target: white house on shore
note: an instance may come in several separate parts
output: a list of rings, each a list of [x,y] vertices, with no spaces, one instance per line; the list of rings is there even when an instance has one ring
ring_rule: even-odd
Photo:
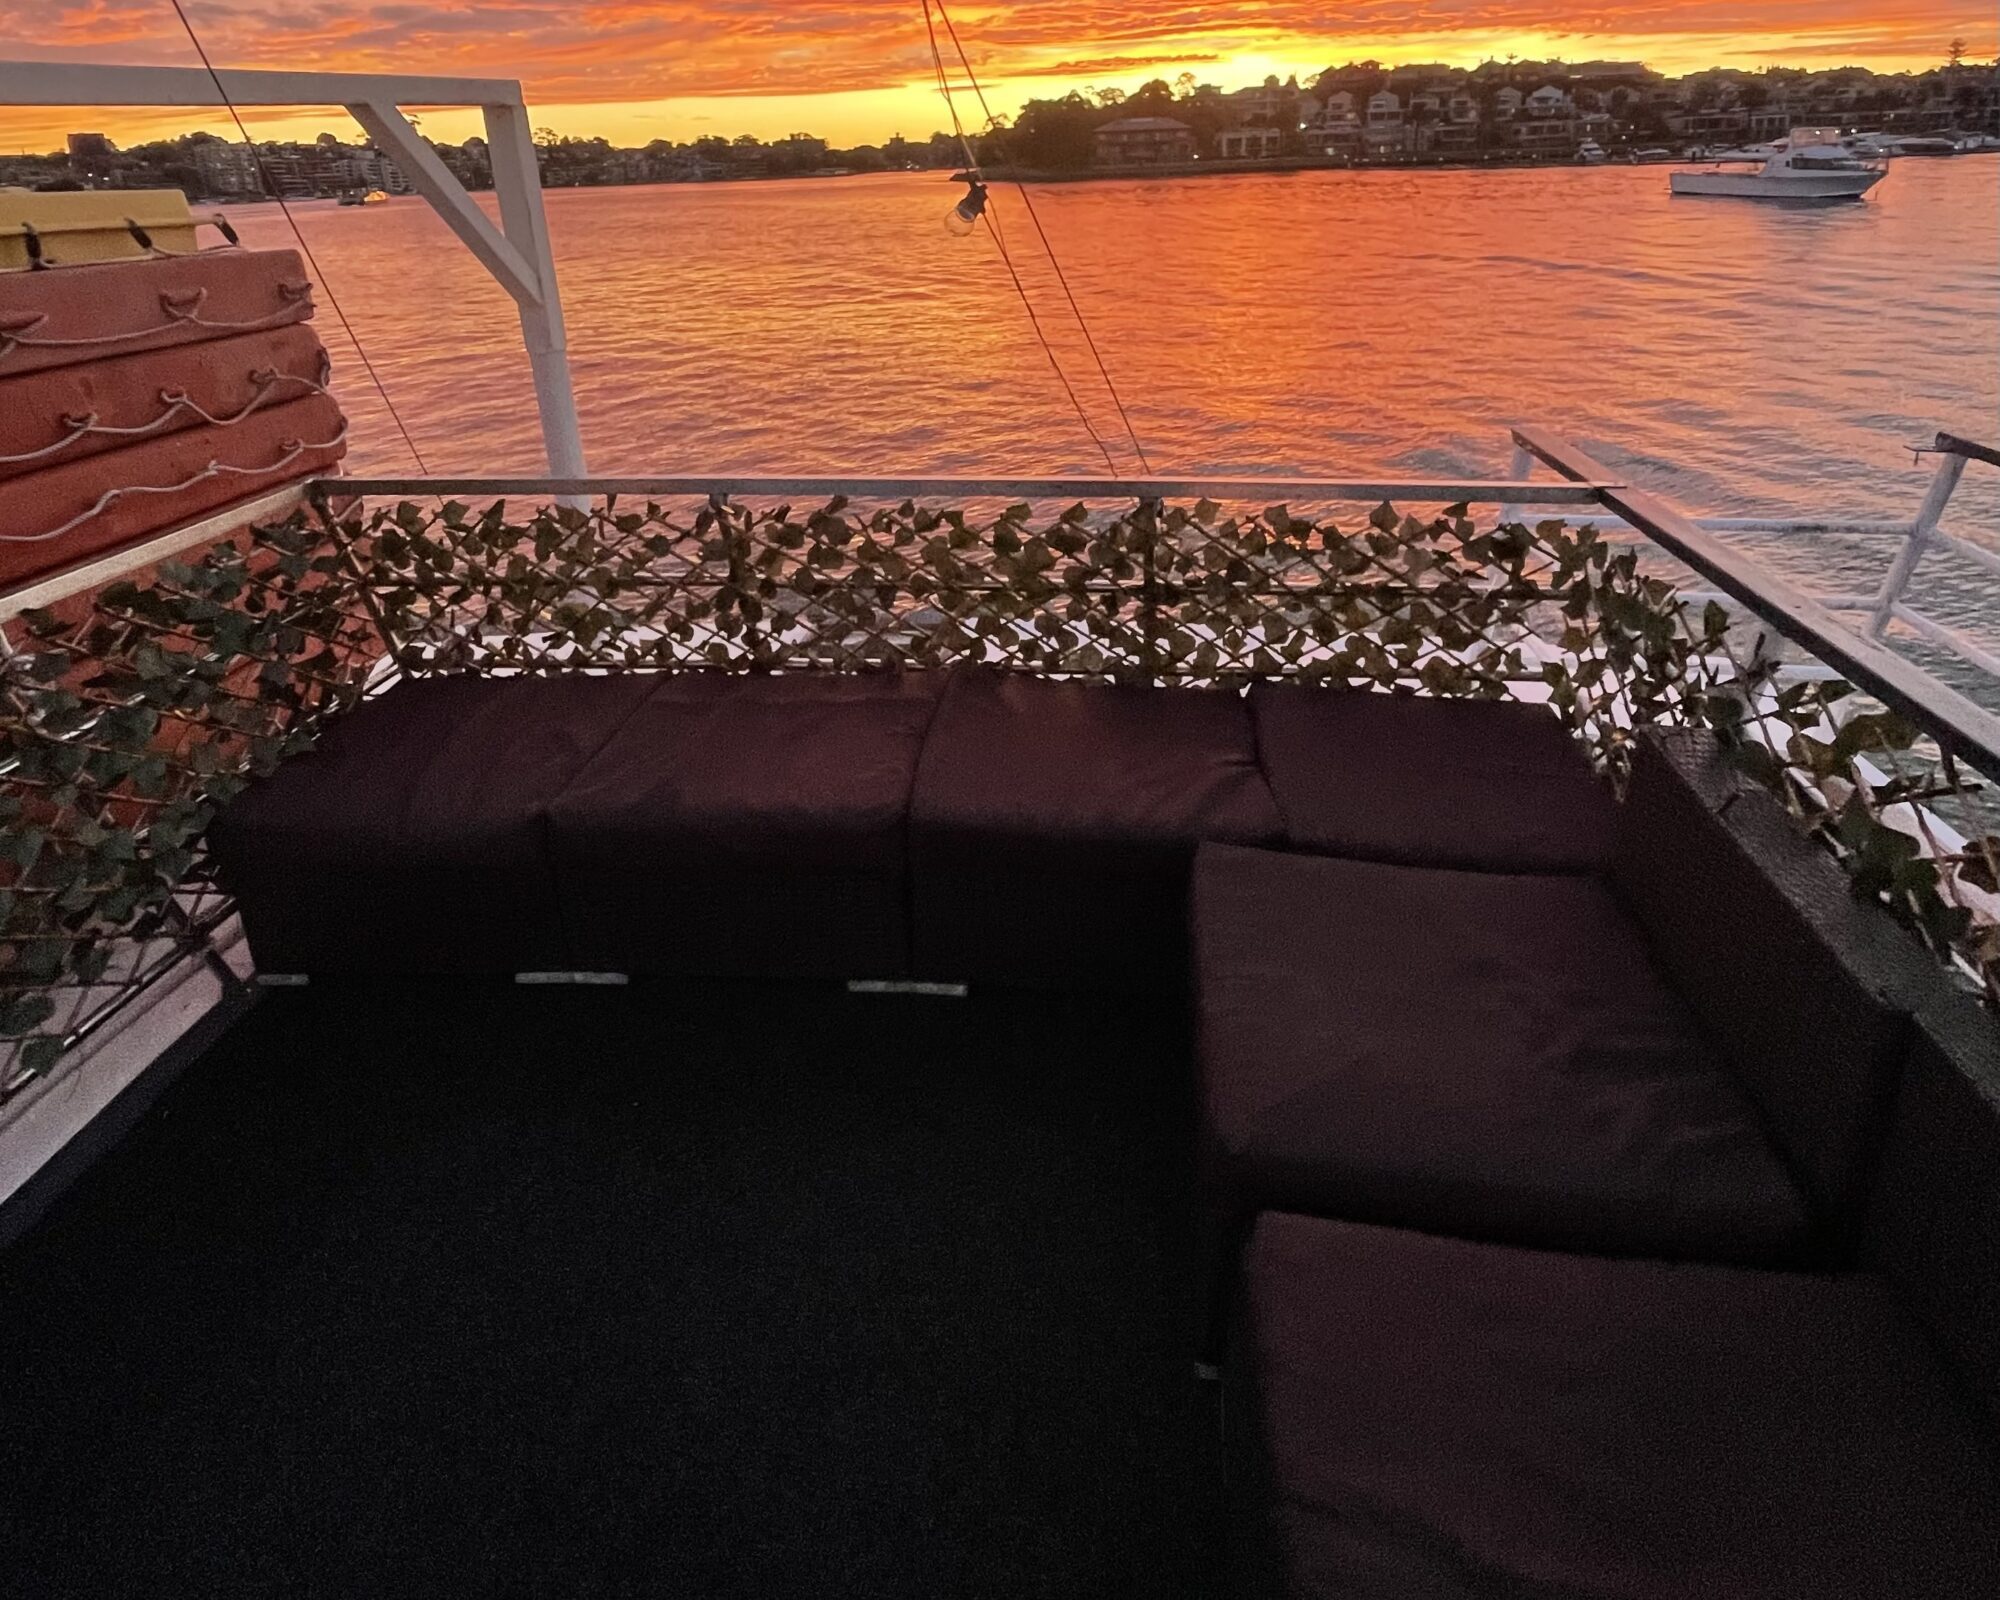
[[[1266,159],[1282,154],[1284,134],[1280,128],[1273,126],[1248,126],[1222,130],[1215,136],[1217,158],[1224,160]]]
[[[1093,152],[1095,164],[1102,166],[1149,166],[1177,164],[1190,161],[1195,157],[1195,136],[1185,123],[1167,117],[1131,117],[1107,123],[1095,131]]]

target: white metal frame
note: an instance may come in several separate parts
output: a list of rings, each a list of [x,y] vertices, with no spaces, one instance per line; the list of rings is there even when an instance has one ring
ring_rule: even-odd
[[[1880,586],[1871,593],[1816,596],[1817,604],[1831,614],[1867,613],[1866,637],[1882,642],[1899,623],[1935,647],[1951,652],[1989,676],[2000,678],[2000,656],[1969,635],[1908,604],[1904,597],[1925,555],[1948,551],[2000,579],[2000,552],[1943,530],[1940,523],[1969,460],[2000,464],[2000,450],[1940,432],[1933,445],[1912,447],[1941,457],[1914,520],[1905,521],[1708,517],[1686,519],[1692,527],[1706,533],[1879,536],[1903,541]],[[1527,481],[1540,457],[1517,434],[1509,476]],[[1614,514],[1567,517],[1570,524],[1606,528],[1633,528],[1631,520]],[[1726,593],[1683,590],[1688,599],[1733,599]],[[1530,505],[1553,504],[1538,485]],[[1503,518],[1519,516],[1523,504],[1504,506]]]
[[[186,68],[0,61],[0,105],[61,107],[112,106],[256,107],[341,105],[405,174],[418,192],[516,302],[533,378],[549,470],[563,477],[587,473],[575,403],[560,296],[550,247],[536,153],[520,84],[517,80],[335,73]],[[402,106],[477,106],[482,112],[500,215],[497,228],[403,114]]]
[[[1206,497],[1224,501],[1499,503],[1503,519],[1514,520],[1528,507],[1592,508],[1563,517],[1568,523],[1631,528],[1715,586],[1713,591],[1683,591],[1690,598],[1715,598],[1756,618],[1804,648],[1819,663],[1808,670],[1841,676],[1898,708],[1979,769],[2000,781],[2000,718],[1890,649],[1879,631],[1859,632],[1834,613],[1873,608],[1876,602],[1828,601],[1809,594],[1714,535],[1733,525],[1724,519],[1699,522],[1662,497],[1633,488],[1569,441],[1537,429],[1516,428],[1512,469],[1507,479],[1274,479],[1231,477],[1140,478],[814,475],[806,476],[691,475],[572,477],[380,476],[319,479],[317,489],[364,498],[440,496],[549,499],[577,505],[595,497],[768,497],[847,495],[858,499],[1157,500]],[[1935,526],[1956,471],[1941,475],[1915,524],[1868,524],[1875,531],[1906,535],[1909,568],[1931,543],[1946,538]],[[1955,636],[1946,641],[1967,659],[1984,666],[1976,646]],[[1547,465],[1565,481],[1531,480],[1536,466]],[[1885,592],[1899,593],[1909,572],[1892,572]],[[1754,523],[1778,531],[1810,524]],[[1822,522],[1809,526],[1838,531],[1843,524]]]

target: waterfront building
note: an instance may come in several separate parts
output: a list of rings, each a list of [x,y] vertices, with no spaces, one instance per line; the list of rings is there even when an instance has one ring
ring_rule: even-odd
[[[1254,126],[1220,130],[1216,136],[1215,145],[1218,158],[1225,160],[1264,159],[1275,157],[1282,153],[1283,133],[1278,127]]]
[[[245,145],[217,138],[203,138],[190,141],[187,162],[199,175],[208,193],[220,198],[249,198],[263,194],[263,186],[255,152]]]
[[[116,147],[104,134],[97,132],[70,133],[66,140],[69,169],[77,179],[87,184],[107,180],[116,161]]]
[[[1271,74],[1262,84],[1235,91],[1226,97],[1233,114],[1243,123],[1276,126],[1296,126],[1301,91],[1295,75],[1283,82]]]
[[[1302,135],[1305,152],[1309,155],[1322,157],[1338,155],[1351,156],[1361,144],[1361,124],[1351,113],[1337,114],[1329,112],[1320,122],[1306,128]]]
[[[1191,161],[1195,155],[1194,134],[1187,124],[1168,117],[1133,117],[1119,119],[1098,128],[1093,137],[1094,162],[1100,166],[1134,166],[1167,165]]]

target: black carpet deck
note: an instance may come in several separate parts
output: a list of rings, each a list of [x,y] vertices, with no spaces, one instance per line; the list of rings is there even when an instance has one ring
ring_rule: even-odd
[[[1168,1006],[981,996],[962,1001],[714,985],[579,991],[458,986],[272,993],[0,1265],[0,1592],[40,1595],[1170,1596],[1208,1591],[1220,1486],[1212,1395],[1190,1380],[1186,1022]]]

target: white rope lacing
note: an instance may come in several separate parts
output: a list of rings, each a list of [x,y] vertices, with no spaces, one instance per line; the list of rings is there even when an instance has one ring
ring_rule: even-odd
[[[162,293],[158,299],[167,318],[159,324],[101,335],[66,338],[41,337],[34,332],[49,321],[46,311],[8,323],[0,323],[0,361],[19,348],[48,349],[73,349],[97,347],[132,341],[188,325],[218,333],[253,331],[298,320],[296,306],[310,296],[310,283],[293,281],[278,284],[279,294],[288,304],[261,318],[227,321],[204,318],[200,313],[209,291],[204,287],[182,293]]]
[[[0,455],[0,466],[16,466],[52,458],[87,437],[135,438],[157,433],[181,416],[191,416],[217,429],[235,426],[260,410],[279,389],[294,385],[304,395],[331,396],[325,384],[325,361],[323,356],[321,381],[266,369],[249,374],[257,387],[249,401],[234,414],[221,417],[210,412],[181,389],[163,388],[157,392],[163,409],[150,420],[140,424],[125,426],[103,423],[96,412],[64,415],[59,421],[70,430],[61,438],[31,451]]]
[[[108,490],[89,508],[55,528],[36,534],[0,534],[0,544],[40,544],[60,538],[94,519],[118,502],[132,496],[178,493],[219,477],[232,476],[255,478],[280,473],[308,453],[336,448],[347,440],[348,428],[345,420],[332,438],[318,442],[280,440],[280,447],[284,452],[279,459],[264,466],[246,467],[214,460],[189,477],[175,484],[118,486]]]

